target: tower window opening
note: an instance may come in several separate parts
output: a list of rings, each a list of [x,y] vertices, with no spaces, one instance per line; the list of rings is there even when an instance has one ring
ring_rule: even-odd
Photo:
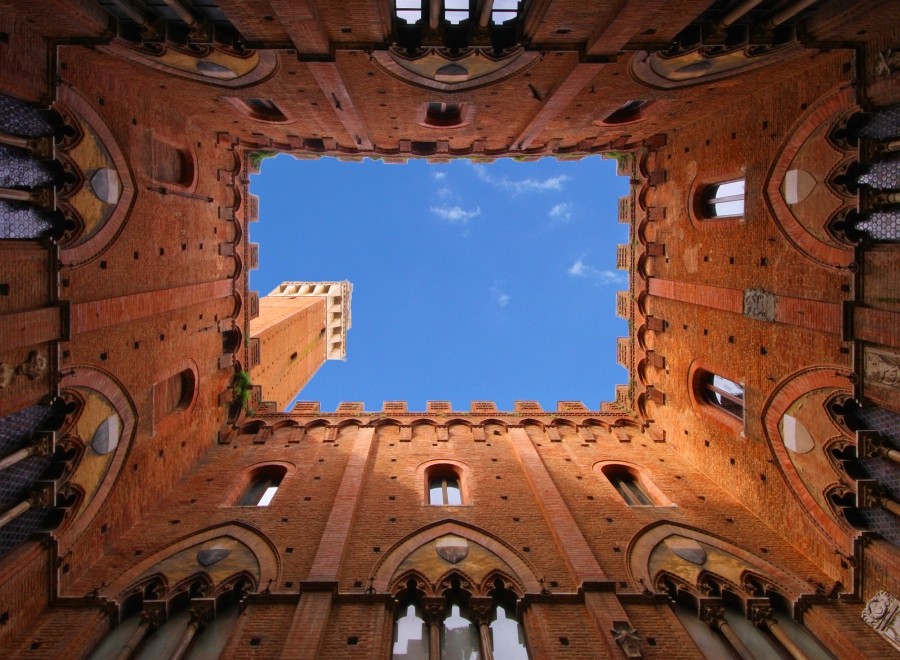
[[[742,386],[724,377],[714,374],[707,374],[702,381],[703,393],[705,400],[739,421],[744,421],[744,390]]]
[[[608,465],[603,467],[602,472],[617,491],[628,506],[655,506],[656,504],[645,489],[634,471],[625,466],[619,465]]]
[[[622,124],[637,121],[643,118],[643,111],[650,103],[650,101],[644,100],[630,100],[609,115],[603,120],[603,124],[610,125]]]
[[[437,474],[432,474],[429,478],[428,483],[429,505],[462,505],[462,493],[458,476],[452,472],[447,473],[442,472]]]
[[[745,179],[739,179],[716,184],[705,188],[702,193],[703,197],[702,209],[704,218],[711,219],[741,217],[744,213],[745,185]]]
[[[461,122],[461,116],[462,108],[461,104],[449,103],[432,102],[428,104],[426,115],[426,123],[431,126],[442,127],[455,126]]]
[[[286,472],[286,468],[277,466],[266,466],[255,471],[239,503],[240,506],[246,506],[265,507],[269,506],[278,490]]]

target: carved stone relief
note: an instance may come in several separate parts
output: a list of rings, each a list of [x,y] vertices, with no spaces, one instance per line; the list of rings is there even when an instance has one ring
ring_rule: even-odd
[[[898,614],[900,610],[900,601],[886,592],[882,591],[877,593],[867,604],[862,614],[862,619],[871,626],[890,643],[900,651],[900,618]]]
[[[865,350],[865,380],[872,383],[891,388],[900,390],[900,357],[894,354],[888,352],[872,349],[867,347]]]
[[[771,322],[775,320],[776,308],[776,295],[762,290],[752,289],[747,289],[744,293],[744,314],[749,317]]]

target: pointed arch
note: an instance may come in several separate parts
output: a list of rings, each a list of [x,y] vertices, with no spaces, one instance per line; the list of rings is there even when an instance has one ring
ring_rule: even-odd
[[[90,497],[82,501],[74,515],[58,533],[59,553],[64,554],[87,529],[104,504],[127,460],[136,433],[137,421],[137,408],[129,393],[121,382],[109,372],[90,366],[77,366],[68,370],[59,383],[63,393],[72,392],[77,394],[78,390],[92,390],[100,394],[114,410],[119,419],[118,438],[105,472]],[[73,429],[82,410],[73,411],[72,420],[66,420],[69,429]],[[84,404],[84,397],[79,396],[79,400]]]
[[[800,507],[828,541],[846,552],[854,534],[837,523],[816,501],[807,488],[803,479],[794,465],[781,438],[779,423],[792,404],[802,396],[817,389],[829,388],[848,393],[853,391],[852,374],[842,367],[834,365],[822,365],[807,368],[789,375],[773,388],[760,412],[764,434],[778,469],[799,503]]]
[[[763,558],[719,536],[711,534],[696,528],[665,521],[658,521],[649,525],[637,533],[629,544],[626,553],[626,567],[633,584],[655,585],[658,575],[651,575],[650,560],[652,552],[672,536],[683,537],[706,545],[732,556],[757,574],[767,576],[767,580],[782,594],[789,595],[792,600],[802,595],[816,593],[816,586],[794,573],[782,568]],[[704,565],[703,570],[713,570]]]
[[[146,573],[155,573],[154,568],[171,557],[209,541],[225,537],[232,539],[245,547],[257,559],[259,575],[254,578],[253,585],[267,584],[270,580],[274,583],[278,583],[281,572],[281,564],[278,552],[274,545],[260,530],[240,522],[233,522],[201,530],[185,536],[145,556],[101,589],[101,594],[115,601],[120,601],[131,585],[144,580],[142,576]],[[228,576],[225,581],[230,580],[232,576]],[[177,585],[168,591],[176,589]]]
[[[446,535],[454,535],[481,545],[494,554],[512,569],[515,580],[526,593],[540,593],[541,585],[531,564],[506,542],[491,534],[461,521],[445,520],[424,527],[400,540],[390,547],[374,566],[371,575],[373,588],[379,593],[386,593],[395,573],[406,557],[425,544]]]

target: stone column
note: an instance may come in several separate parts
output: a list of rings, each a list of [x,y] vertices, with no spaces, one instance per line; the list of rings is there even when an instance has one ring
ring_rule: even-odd
[[[176,648],[172,653],[169,660],[181,660],[185,655],[193,638],[203,630],[209,622],[215,618],[215,598],[204,598],[200,599],[191,599],[190,616],[189,622]]]
[[[775,618],[773,609],[766,603],[748,604],[748,617],[756,626],[772,635],[777,641],[791,656],[795,660],[808,660],[807,656],[785,632],[778,624],[777,619]]]
[[[441,660],[441,635],[442,627],[445,616],[447,603],[445,598],[441,597],[425,597],[423,600],[423,618],[428,629],[429,639],[429,660]]]
[[[717,631],[723,636],[734,651],[744,660],[754,660],[755,657],[730,626],[725,618],[725,612],[723,607],[717,602],[701,602],[699,614],[699,618],[713,629]]]
[[[55,504],[56,495],[55,482],[39,482],[35,491],[27,498],[6,511],[0,517],[0,529],[1,529],[27,511],[32,508],[50,507]]]
[[[28,151],[34,158],[52,160],[55,158],[55,145],[52,136],[42,136],[34,138],[27,138],[14,135],[3,132],[0,132],[0,145],[10,146]]]
[[[869,508],[878,506],[882,508],[896,516],[900,517],[900,504],[889,497],[876,480],[868,479],[862,479],[857,481],[857,498],[858,506]]]
[[[143,608],[140,614],[140,624],[116,656],[114,660],[128,660],[146,636],[152,633],[165,623],[167,619],[167,609],[165,601],[145,601]]]
[[[38,455],[43,456],[49,456],[52,452],[54,448],[54,433],[44,433],[40,439],[36,443],[18,450],[0,458],[0,471],[4,470],[32,456]]]
[[[469,599],[469,611],[471,619],[478,627],[481,651],[481,660],[494,660],[491,637],[490,624],[493,617],[494,606],[493,599],[487,597],[473,597]]]

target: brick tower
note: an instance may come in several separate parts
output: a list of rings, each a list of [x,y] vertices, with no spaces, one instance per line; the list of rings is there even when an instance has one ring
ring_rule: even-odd
[[[253,383],[261,386],[263,399],[274,402],[279,410],[284,410],[326,360],[346,360],[346,335],[351,325],[350,307],[352,286],[348,281],[336,282],[284,282],[266,296],[260,299],[259,317],[250,320],[250,375]]]

